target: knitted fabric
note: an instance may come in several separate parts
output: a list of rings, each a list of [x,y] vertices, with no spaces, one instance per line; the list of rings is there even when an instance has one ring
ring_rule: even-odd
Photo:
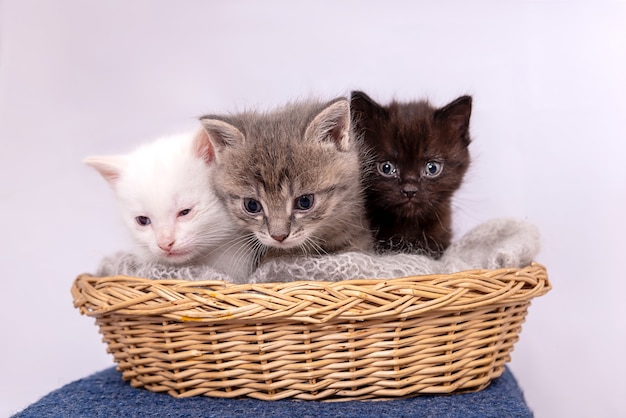
[[[424,255],[396,253],[381,254],[353,252],[314,256],[281,257],[272,259],[262,264],[253,272],[246,282],[253,283],[309,280],[332,281],[367,278],[392,278],[428,274],[441,274],[467,270],[479,269],[519,268],[529,265],[536,257],[540,248],[540,238],[538,230],[535,226],[525,221],[513,219],[495,219],[483,223],[468,232],[448,248],[440,259],[436,260]],[[157,279],[216,280],[233,281],[227,276],[207,265],[178,267],[155,264],[141,264],[133,254],[122,253],[104,259],[97,272],[98,276],[124,275]]]
[[[252,399],[233,399],[198,396],[178,399],[165,394],[136,389],[122,379],[121,373],[111,367],[90,376],[76,381],[52,392],[17,414],[12,418],[56,418],[60,417],[77,418],[141,417],[256,418],[323,418],[327,417],[356,418],[399,418],[403,417],[454,418],[471,418],[532,417],[532,412],[526,404],[523,393],[510,370],[506,369],[503,375],[495,380],[486,388],[480,392],[452,395],[430,395],[372,402],[364,401],[330,402],[288,400],[267,401]]]

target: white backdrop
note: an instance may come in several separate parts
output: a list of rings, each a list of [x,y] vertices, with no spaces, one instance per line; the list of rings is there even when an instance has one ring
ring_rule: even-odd
[[[113,365],[91,319],[82,316],[73,308],[69,288],[77,274],[93,270],[102,257],[129,246],[111,192],[102,179],[80,162],[87,155],[128,151],[140,142],[195,124],[194,118],[202,113],[235,111],[250,107],[266,108],[311,95],[331,98],[359,88],[381,101],[427,97],[440,106],[462,94],[474,95],[472,169],[457,200],[456,225],[458,234],[491,217],[512,216],[527,219],[541,227],[544,245],[538,260],[547,266],[555,290],[534,301],[510,364],[537,417],[626,417],[624,401],[626,368],[620,354],[626,345],[623,262],[626,232],[626,127],[626,4],[622,1],[445,1],[417,4],[404,1],[236,1],[159,1],[5,0],[0,3],[0,272],[0,416],[7,416],[66,383]]]

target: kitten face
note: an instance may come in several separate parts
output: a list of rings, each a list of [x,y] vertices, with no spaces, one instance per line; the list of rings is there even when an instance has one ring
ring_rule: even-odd
[[[119,201],[123,219],[146,261],[155,261],[172,264],[187,263],[201,258],[221,244],[229,234],[230,221],[225,211],[210,189],[212,150],[205,134],[196,135],[186,134],[165,138],[144,146],[129,155],[90,158],[86,160],[87,164],[97,169],[113,188]]]
[[[307,103],[288,106],[271,114],[246,113],[230,118],[205,117],[201,119],[215,147],[216,161],[220,174],[214,183],[218,193],[239,225],[252,233],[262,248],[269,248],[284,253],[322,253],[353,245],[364,245],[354,235],[365,234],[369,243],[369,234],[360,222],[363,200],[361,193],[358,151],[351,136],[349,108],[347,100],[339,100],[326,105]],[[342,230],[351,229],[342,236]]]
[[[460,186],[470,161],[468,147],[470,140],[468,130],[471,111],[471,97],[464,96],[439,109],[432,107],[426,101],[405,103],[392,102],[389,106],[381,106],[361,92],[352,92],[352,113],[359,130],[374,156],[374,163],[370,170],[368,185],[368,210],[373,218],[378,218],[374,223],[388,224],[381,227],[381,239],[386,239],[394,234],[403,235],[400,231],[403,226],[429,230],[429,223],[439,223],[438,228],[448,231],[439,233],[440,239],[436,238],[432,241],[442,241],[445,247],[450,236],[449,225],[451,197]],[[407,232],[409,236],[418,232]],[[415,244],[420,239],[413,239]]]

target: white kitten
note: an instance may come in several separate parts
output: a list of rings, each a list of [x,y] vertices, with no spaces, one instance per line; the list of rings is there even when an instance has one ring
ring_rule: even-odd
[[[144,145],[127,155],[86,158],[85,163],[97,170],[112,187],[117,197],[124,221],[138,245],[139,255],[144,262],[158,262],[171,265],[190,264],[207,264],[227,274],[238,282],[244,281],[252,270],[254,264],[253,253],[247,246],[246,238],[237,229],[226,210],[214,194],[211,183],[214,167],[213,161],[214,157],[213,149],[204,130],[194,133],[188,133],[161,138],[149,144]]]

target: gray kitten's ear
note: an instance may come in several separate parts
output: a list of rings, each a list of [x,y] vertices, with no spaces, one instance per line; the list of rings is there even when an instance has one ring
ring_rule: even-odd
[[[96,169],[105,180],[114,188],[126,166],[126,159],[122,156],[101,156],[99,157],[89,157],[84,160],[84,163]]]
[[[210,116],[200,117],[200,121],[207,135],[209,140],[218,154],[221,149],[230,146],[235,146],[244,142],[245,138],[239,129],[228,123],[219,119]]]
[[[305,133],[305,138],[313,138],[319,141],[332,141],[340,151],[349,151],[351,144],[351,131],[350,108],[348,100],[344,99],[338,99],[330,104],[319,113],[307,127]]]

